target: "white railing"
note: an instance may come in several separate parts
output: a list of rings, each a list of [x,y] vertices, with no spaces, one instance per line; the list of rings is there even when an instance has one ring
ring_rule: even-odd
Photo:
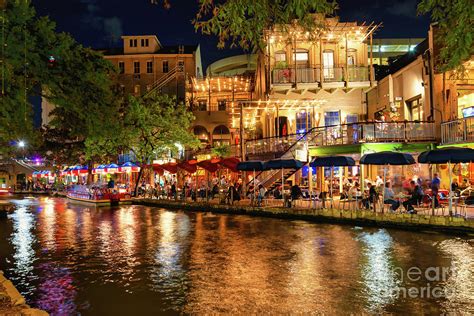
[[[447,122],[441,123],[441,144],[450,144],[466,142],[474,142],[474,117],[470,117]]]

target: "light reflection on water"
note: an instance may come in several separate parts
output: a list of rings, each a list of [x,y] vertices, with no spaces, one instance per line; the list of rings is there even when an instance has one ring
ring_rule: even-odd
[[[0,266],[26,296],[30,304],[50,311],[52,315],[67,315],[80,313],[84,315],[113,314],[194,313],[198,314],[225,313],[255,314],[260,313],[323,313],[327,314],[402,313],[472,313],[474,304],[474,241],[467,239],[383,229],[355,229],[351,227],[252,217],[179,212],[134,206],[115,209],[97,209],[67,204],[63,199],[42,198],[34,200],[16,200],[17,210],[5,221],[0,222],[0,253]],[[412,282],[395,273],[396,269],[406,270],[411,267],[452,267],[456,271],[447,279],[432,284],[457,293],[449,298],[428,299],[418,298],[406,299],[394,296],[393,289],[399,286],[422,286],[427,281]]]

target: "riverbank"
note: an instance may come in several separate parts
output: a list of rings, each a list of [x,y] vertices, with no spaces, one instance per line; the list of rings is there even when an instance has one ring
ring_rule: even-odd
[[[46,316],[49,314],[47,312],[29,307],[26,303],[24,298],[13,285],[12,282],[6,279],[1,270],[0,272],[0,315],[14,315],[37,316]]]
[[[171,209],[179,209],[203,212],[209,212],[232,214],[238,214],[289,219],[300,219],[314,222],[335,223],[362,226],[396,228],[408,230],[423,231],[433,231],[453,234],[470,235],[474,235],[474,219],[467,219],[463,217],[454,217],[434,215],[418,214],[382,213],[376,213],[370,210],[350,210],[328,209],[291,208],[275,207],[257,207],[238,205],[228,205],[201,203],[197,202],[189,203],[184,203],[179,201],[150,199],[134,199],[133,204],[166,208]]]

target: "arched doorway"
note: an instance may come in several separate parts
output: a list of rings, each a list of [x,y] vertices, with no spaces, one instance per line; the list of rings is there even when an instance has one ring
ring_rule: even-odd
[[[231,137],[229,129],[224,125],[219,125],[214,128],[212,135],[213,146],[228,145],[230,145],[231,141]]]
[[[201,142],[201,143],[206,145],[209,144],[209,133],[205,127],[200,125],[198,125],[193,128],[194,135],[198,136],[197,137]]]

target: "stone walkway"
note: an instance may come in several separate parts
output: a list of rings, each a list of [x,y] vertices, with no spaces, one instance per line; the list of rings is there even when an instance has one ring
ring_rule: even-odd
[[[43,311],[36,309],[30,308],[26,303],[23,297],[14,286],[10,281],[5,278],[2,271],[0,271],[0,315],[5,316],[46,316],[49,314]]]

